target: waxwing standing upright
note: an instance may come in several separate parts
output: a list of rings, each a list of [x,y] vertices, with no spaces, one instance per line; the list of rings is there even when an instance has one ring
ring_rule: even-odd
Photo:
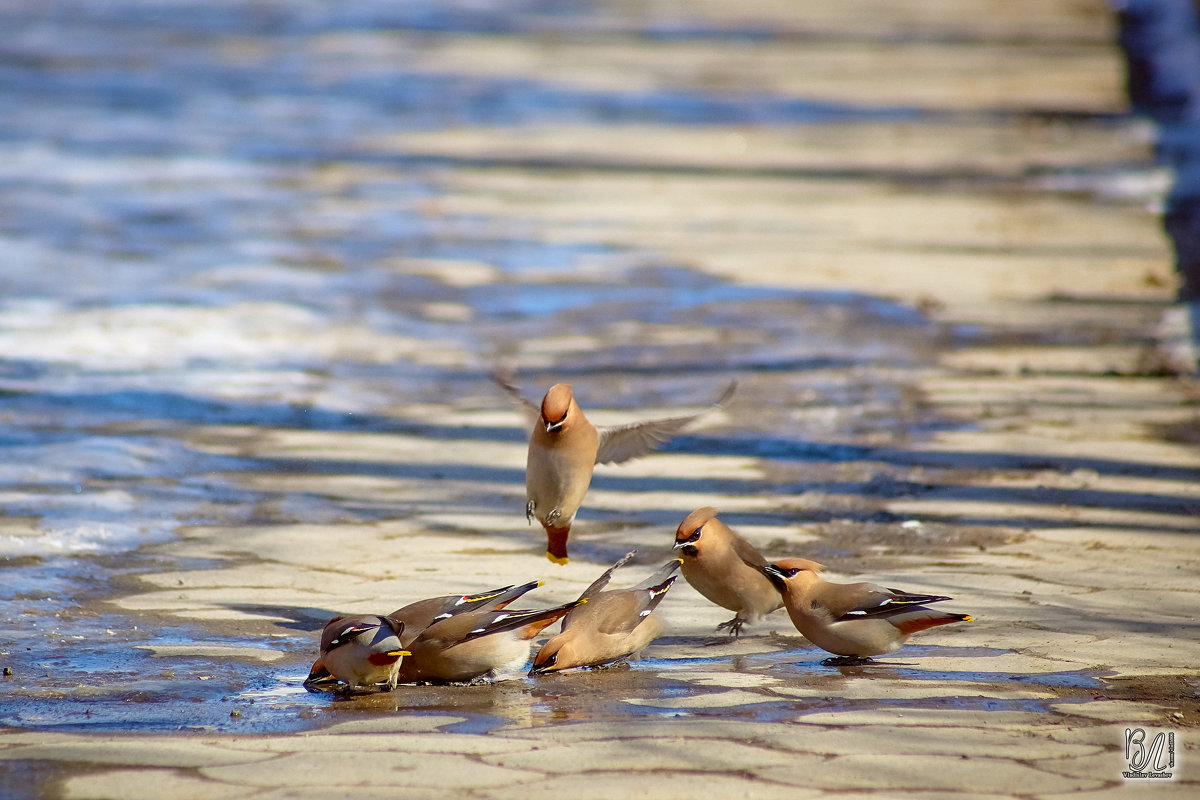
[[[402,623],[384,616],[367,615],[336,616],[325,625],[322,634],[319,655],[305,683],[306,688],[317,688],[335,679],[344,683],[347,691],[384,684],[390,690],[396,688],[398,671],[403,657],[410,654],[402,648],[399,638],[404,627]]]
[[[636,554],[633,550],[607,570],[580,595],[580,600],[586,602],[572,610],[563,619],[561,632],[545,643],[535,656],[530,675],[540,675],[576,667],[595,667],[623,660],[638,654],[662,632],[662,625],[653,613],[677,577],[674,573],[680,567],[681,559],[673,559],[640,584],[628,589],[604,591],[613,573]]]
[[[618,426],[598,428],[589,422],[574,399],[572,387],[565,383],[554,384],[546,393],[540,405],[536,406],[526,400],[505,375],[497,374],[494,379],[521,405],[532,424],[526,467],[526,518],[531,523],[536,518],[543,527],[548,538],[547,559],[561,565],[568,563],[567,542],[573,521],[588,490],[595,465],[628,461],[650,452],[713,409],[723,408],[736,390],[736,381],[729,384],[711,409],[696,414],[658,419]]]
[[[422,682],[455,683],[497,678],[524,667],[529,658],[532,639],[583,601],[577,600],[550,609],[516,610],[487,608],[470,611],[438,620],[428,627],[409,644],[410,653],[401,666],[398,681],[406,683]]]
[[[716,509],[704,507],[690,513],[677,528],[674,548],[682,554],[682,574],[689,584],[708,600],[735,613],[733,618],[717,626],[718,631],[726,631],[733,637],[739,636],[745,624],[751,624],[783,606],[780,593],[761,570],[768,562],[752,545],[718,519]]]
[[[969,615],[941,611],[928,608],[927,604],[953,599],[947,596],[915,594],[870,583],[839,584],[826,581],[818,575],[824,565],[804,559],[792,558],[764,566],[762,571],[780,591],[789,615],[799,632],[813,644],[837,656],[824,660],[826,664],[846,665],[871,662],[871,657],[897,650],[910,634],[932,627],[962,621],[973,621]]]

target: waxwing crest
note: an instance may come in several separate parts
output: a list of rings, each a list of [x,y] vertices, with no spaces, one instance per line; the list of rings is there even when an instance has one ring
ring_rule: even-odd
[[[541,417],[547,426],[563,422],[567,415],[573,401],[573,392],[570,384],[558,383],[549,389],[543,399],[541,406]]]

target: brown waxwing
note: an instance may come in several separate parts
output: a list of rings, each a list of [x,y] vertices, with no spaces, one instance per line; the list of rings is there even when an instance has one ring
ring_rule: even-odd
[[[548,609],[526,610],[486,609],[467,612],[436,621],[410,643],[411,655],[402,662],[398,680],[405,683],[426,682],[453,683],[494,678],[504,673],[521,669],[528,662],[532,638],[584,601],[576,600],[561,606]]]
[[[971,616],[929,609],[925,604],[949,600],[950,597],[910,593],[870,583],[837,584],[822,579],[818,574],[823,565],[805,559],[791,558],[764,566],[763,571],[779,590],[789,615],[799,632],[815,645],[840,657],[826,659],[823,663],[840,665],[871,662],[869,657],[897,650],[910,634],[935,626],[973,620]]]
[[[711,602],[735,612],[735,617],[717,626],[718,631],[726,630],[731,636],[738,637],[746,624],[756,622],[762,617],[782,607],[780,593],[761,570],[768,562],[754,547],[716,517],[717,511],[709,506],[692,511],[677,528],[674,548],[682,554],[682,574],[691,586]]]
[[[392,619],[402,621],[404,626],[400,639],[402,647],[407,647],[421,633],[432,624],[442,619],[473,611],[502,609],[524,594],[541,586],[543,582],[539,580],[520,585],[509,586],[471,595],[450,595],[426,599],[409,604],[387,615]]]
[[[653,613],[677,577],[674,573],[680,565],[681,559],[673,559],[642,583],[630,589],[603,591],[614,571],[633,557],[635,551],[629,553],[607,570],[581,594],[580,600],[587,603],[575,608],[563,618],[562,631],[544,644],[535,657],[529,675],[540,675],[576,667],[592,667],[617,662],[639,653],[662,632],[662,625]]]
[[[495,379],[521,406],[532,423],[526,467],[527,521],[538,519],[548,538],[547,559],[561,565],[568,563],[567,541],[574,518],[588,490],[595,465],[628,461],[650,452],[708,412],[658,419],[618,426],[598,428],[588,421],[574,399],[571,385],[563,383],[555,384],[546,393],[539,408],[528,402],[504,375],[496,374]],[[714,409],[724,408],[738,385],[733,380],[713,405]]]
[[[315,689],[327,687],[340,680],[348,691],[385,683],[390,691],[397,685],[397,676],[401,660],[410,653],[402,648],[399,638],[404,627],[402,623],[384,616],[366,615],[336,616],[325,625],[322,633],[319,657],[313,665],[305,684],[306,688]]]

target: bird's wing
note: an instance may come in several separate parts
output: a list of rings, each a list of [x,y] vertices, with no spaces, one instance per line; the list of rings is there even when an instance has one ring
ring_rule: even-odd
[[[510,371],[497,371],[492,374],[493,381],[505,391],[518,407],[525,419],[527,429],[532,428],[540,416],[540,410],[537,405],[525,397],[514,383]]]
[[[646,421],[598,429],[599,436],[596,463],[620,463],[649,453],[707,413],[725,406],[736,390],[737,382],[732,380],[711,408],[694,414]]]
[[[653,588],[618,590],[604,593],[590,601],[585,607],[594,618],[597,632],[607,634],[627,634],[633,631],[654,609],[661,601],[677,576],[672,576]]]
[[[523,628],[522,638],[530,638],[569,612],[578,605],[588,601],[576,600],[563,605],[547,609],[511,610],[506,609],[487,612],[470,617],[476,624],[455,644],[460,644],[480,637]]]
[[[336,617],[327,624],[323,632],[321,646],[323,652],[328,652],[343,646],[353,640],[358,634],[379,626],[386,621],[390,626],[395,622],[382,617],[371,618],[365,615],[347,617]]]
[[[544,583],[540,580],[535,580],[519,585],[514,585],[498,588],[472,595],[462,596],[455,604],[455,614],[480,609],[497,609],[504,608],[518,598],[532,590],[538,588]]]
[[[950,599],[950,597],[910,593],[867,583],[845,585],[830,585],[814,599],[814,604],[821,604],[838,621],[868,618],[885,618],[910,611],[916,606]]]
[[[661,567],[654,573],[644,580],[633,587],[635,589],[650,589],[660,584],[675,573],[683,563],[682,558],[673,558]]]
[[[672,575],[661,583],[643,590],[639,590],[639,595],[643,592],[648,593],[649,597],[644,601],[644,607],[640,615],[643,618],[649,615],[663,599],[668,591],[675,581],[678,576]]]
[[[744,539],[734,533],[730,538],[734,550],[737,555],[744,563],[753,568],[760,571],[762,567],[766,566],[768,562],[754,546]]]
[[[608,584],[615,570],[627,563],[637,552],[636,549],[629,552],[610,567],[591,584],[583,592],[579,597],[589,599],[600,593]]]

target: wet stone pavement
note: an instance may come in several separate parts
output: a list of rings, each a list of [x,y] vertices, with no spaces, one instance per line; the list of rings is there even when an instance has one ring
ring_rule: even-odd
[[[46,2],[0,7],[0,599],[0,795],[6,798],[570,797],[825,796],[1120,797],[1151,782],[1156,797],[1196,797],[1200,718],[1200,461],[1196,388],[1161,345],[1179,309],[1160,213],[1171,175],[1154,160],[1152,128],[1128,114],[1114,13],[1106,2],[796,3],[300,2]],[[544,578],[529,603],[566,602],[629,548],[641,552],[615,579],[628,586],[667,558],[678,521],[706,504],[771,557],[806,555],[836,575],[946,595],[975,622],[927,631],[875,666],[834,668],[777,612],[733,642],[712,633],[727,616],[680,579],[660,608],[667,632],[630,666],[473,686],[417,686],[347,698],[302,689],[323,622],[335,613],[384,613],[417,598]],[[740,385],[731,407],[641,461],[597,469],[563,568],[545,562],[543,536],[524,522],[522,419],[489,374],[507,364],[530,398],[565,379],[598,425],[704,408],[731,378]],[[1172,778],[1128,778],[1127,729],[1173,737]]]

